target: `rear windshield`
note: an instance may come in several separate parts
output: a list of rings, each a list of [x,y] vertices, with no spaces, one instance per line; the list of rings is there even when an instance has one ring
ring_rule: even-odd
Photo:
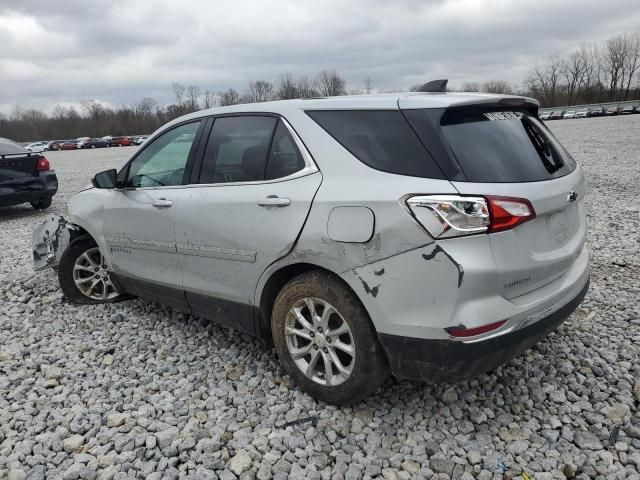
[[[325,111],[307,111],[307,114],[353,155],[363,163],[377,170],[403,175],[439,179],[443,179],[444,175],[420,142],[420,141],[399,110],[359,110],[349,111],[327,110]]]
[[[12,154],[29,153],[24,147],[13,141],[5,138],[0,138],[0,155],[8,155]]]
[[[467,181],[484,183],[499,182],[526,182],[541,181],[566,175],[575,169],[575,162],[545,126],[536,118],[527,112],[514,110],[493,110],[485,108],[466,108],[451,108],[443,114],[440,123],[443,134]]]

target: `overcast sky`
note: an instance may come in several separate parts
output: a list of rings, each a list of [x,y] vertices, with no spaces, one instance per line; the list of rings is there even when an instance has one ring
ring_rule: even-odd
[[[55,104],[73,104],[90,97],[111,105],[137,103],[142,97],[152,97],[162,104],[172,102],[171,82],[176,81],[218,91],[231,87],[242,91],[250,79],[276,80],[280,72],[312,75],[323,69],[335,69],[346,78],[349,88],[362,88],[368,76],[377,90],[404,89],[433,78],[448,78],[454,86],[466,80],[506,79],[519,85],[536,59],[549,53],[565,53],[584,42],[599,41],[618,33],[640,31],[640,10],[637,0],[330,0],[324,1],[228,0],[0,0],[0,111],[9,112],[15,104],[50,111]]]

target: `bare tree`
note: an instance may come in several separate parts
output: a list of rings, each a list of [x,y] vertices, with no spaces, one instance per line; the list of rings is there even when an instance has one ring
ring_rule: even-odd
[[[202,96],[204,109],[208,109],[214,107],[216,98],[215,93],[208,89],[206,90],[205,90]]]
[[[500,80],[489,80],[484,82],[480,88],[480,91],[488,93],[503,94],[513,94],[514,90],[510,83],[506,81]]]
[[[541,63],[537,63],[530,71],[527,79],[525,83],[534,95],[542,98],[545,104],[551,105],[555,105],[561,71],[562,63],[560,59],[557,55],[550,55]]]
[[[176,102],[177,105],[181,107],[184,105],[185,92],[186,88],[184,85],[178,82],[173,82],[171,86],[173,90]]]
[[[276,87],[276,94],[277,98],[282,99],[293,99],[299,97],[296,81],[290,73],[283,73],[279,78]]]
[[[191,85],[187,87],[187,96],[188,102],[187,100],[188,105],[187,106],[190,111],[195,111],[199,110],[199,100],[201,93],[201,89],[199,86]]]
[[[329,71],[325,70],[319,73],[316,78],[316,85],[321,96],[335,96],[344,95],[346,92],[346,83],[344,79],[338,75],[338,73],[334,70]]]
[[[624,99],[629,98],[629,93],[632,81],[640,69],[640,33],[636,33],[626,37],[626,50],[627,52],[625,56],[626,85],[624,85]],[[638,75],[637,81],[640,81],[640,75]]]
[[[477,92],[481,91],[481,86],[479,82],[475,81],[464,81],[462,85],[461,90],[464,92]]]
[[[580,87],[584,82],[588,67],[587,62],[587,58],[584,51],[580,50],[574,50],[566,58],[561,61],[561,73],[564,79],[568,105],[572,105],[576,102],[577,93]]]
[[[273,85],[269,82],[264,80],[256,80],[249,83],[248,90],[245,96],[245,99],[247,103],[265,102],[274,99],[274,89]]]
[[[296,83],[296,88],[299,98],[310,98],[320,96],[314,85],[314,82],[306,76],[299,76]]]
[[[241,98],[239,92],[232,88],[218,94],[218,105],[223,106],[235,105],[241,103]]]

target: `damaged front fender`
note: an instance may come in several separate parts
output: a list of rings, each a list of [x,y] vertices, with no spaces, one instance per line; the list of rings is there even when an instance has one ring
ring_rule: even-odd
[[[61,216],[57,215],[50,215],[47,220],[34,230],[32,238],[32,251],[34,263],[34,270],[38,271],[48,268],[53,268],[57,267],[60,261],[62,254],[70,242],[73,234],[80,231],[78,227],[68,221]]]

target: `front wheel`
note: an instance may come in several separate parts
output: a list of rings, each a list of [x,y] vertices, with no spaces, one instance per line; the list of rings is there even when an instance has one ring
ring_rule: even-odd
[[[70,244],[63,253],[58,270],[58,276],[61,287],[66,297],[73,302],[83,304],[90,304],[114,302],[123,299],[123,295],[112,281],[110,277],[110,273],[107,269],[104,258],[95,242],[89,238],[83,238]]]
[[[357,402],[373,392],[384,383],[389,374],[386,358],[379,344],[376,332],[366,311],[354,293],[337,278],[329,274],[315,271],[303,274],[288,282],[277,295],[272,314],[272,335],[278,356],[283,366],[300,387],[317,399],[333,404],[347,404]]]

